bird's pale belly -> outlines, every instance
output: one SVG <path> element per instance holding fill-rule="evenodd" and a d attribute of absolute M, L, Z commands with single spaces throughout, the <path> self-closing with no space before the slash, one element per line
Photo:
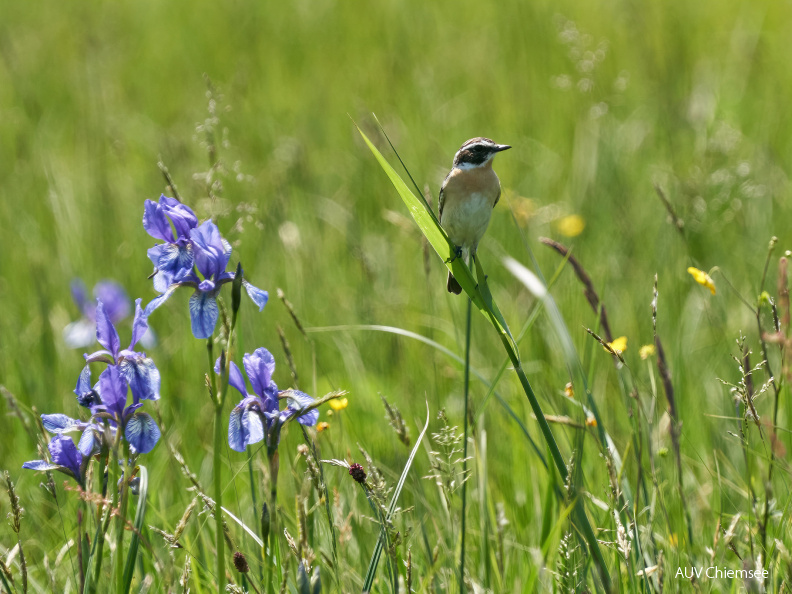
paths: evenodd
<path fill-rule="evenodd" d="M 446 204 L 443 214 L 442 225 L 448 234 L 451 241 L 464 250 L 475 249 L 486 231 L 488 226 L 493 208 L 493 201 L 491 197 L 483 193 L 473 193 L 464 201 L 456 201 L 452 204 Z"/>

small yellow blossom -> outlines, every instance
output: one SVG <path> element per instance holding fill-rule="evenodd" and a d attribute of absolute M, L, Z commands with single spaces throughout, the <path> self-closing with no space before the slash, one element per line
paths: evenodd
<path fill-rule="evenodd" d="M 592 417 L 588 417 L 586 420 L 586 426 L 588 427 L 592 427 L 596 428 L 597 427 L 597 423 L 596 418 Z"/>
<path fill-rule="evenodd" d="M 573 214 L 561 218 L 557 221 L 556 226 L 558 232 L 566 237 L 575 237 L 581 234 L 585 228 L 586 224 L 584 219 L 579 215 Z"/>
<path fill-rule="evenodd" d="M 678 544 L 678 537 L 676 533 L 673 533 L 669 535 L 669 545 L 672 547 L 676 548 Z"/>
<path fill-rule="evenodd" d="M 565 385 L 564 391 L 565 395 L 569 398 L 574 398 L 574 391 L 573 384 L 570 382 Z"/>
<path fill-rule="evenodd" d="M 329 401 L 329 405 L 331 409 L 335 411 L 339 411 L 345 409 L 348 405 L 348 398 L 337 398 Z"/>
<path fill-rule="evenodd" d="M 625 351 L 627 347 L 627 336 L 622 336 L 608 343 L 608 345 L 614 352 L 621 353 Z"/>
<path fill-rule="evenodd" d="M 655 354 L 655 345 L 650 344 L 640 347 L 639 354 L 642 360 L 646 360 L 647 359 Z"/>
<path fill-rule="evenodd" d="M 697 283 L 709 289 L 713 295 L 716 294 L 716 289 L 713 281 L 711 277 L 705 272 L 694 267 L 688 267 L 687 272 L 691 274 Z"/>
<path fill-rule="evenodd" d="M 318 432 L 322 432 L 326 430 L 330 427 L 329 423 L 323 421 L 318 423 L 316 428 Z"/>

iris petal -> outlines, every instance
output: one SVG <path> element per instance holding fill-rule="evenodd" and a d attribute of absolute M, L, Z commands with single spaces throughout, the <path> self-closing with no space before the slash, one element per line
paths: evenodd
<path fill-rule="evenodd" d="M 41 414 L 42 424 L 47 431 L 51 433 L 59 434 L 77 426 L 79 422 L 71 418 L 64 414 Z"/>
<path fill-rule="evenodd" d="M 237 365 L 232 361 L 229 367 L 229 384 L 235 388 L 244 396 L 246 395 L 246 388 L 243 376 Z"/>
<path fill-rule="evenodd" d="M 99 392 L 102 403 L 108 410 L 112 414 L 118 418 L 120 418 L 126 402 L 127 394 L 127 385 L 120 372 L 118 367 L 113 365 L 108 367 L 99 377 Z"/>
<path fill-rule="evenodd" d="M 144 206 L 143 227 L 149 234 L 156 239 L 160 239 L 170 243 L 174 241 L 173 233 L 169 222 L 161 205 L 151 200 L 146 200 Z"/>
<path fill-rule="evenodd" d="M 257 349 L 251 354 L 245 354 L 243 360 L 246 373 L 253 387 L 255 393 L 262 397 L 266 396 L 275 368 L 275 360 L 272 354 L 266 349 L 262 347 Z"/>
<path fill-rule="evenodd" d="M 210 337 L 213 333 L 218 317 L 218 307 L 214 296 L 197 290 L 190 298 L 189 305 L 193 335 L 199 339 L 205 339 Z"/>
<path fill-rule="evenodd" d="M 253 410 L 248 410 L 243 413 L 242 420 L 242 425 L 245 429 L 247 436 L 246 445 L 261 442 L 264 437 L 264 432 L 261 418 L 257 412 Z"/>
<path fill-rule="evenodd" d="M 147 317 L 140 304 L 141 304 L 142 299 L 138 298 L 135 302 L 135 313 L 132 330 L 132 337 L 129 349 L 133 348 L 146 332 L 148 329 L 148 322 Z"/>
<path fill-rule="evenodd" d="M 56 435 L 50 442 L 48 446 L 52 459 L 53 463 L 63 467 L 71 471 L 73 477 L 80 482 L 80 466 L 82 462 L 82 455 L 70 437 L 63 435 Z"/>
<path fill-rule="evenodd" d="M 98 440 L 96 439 L 96 435 L 92 427 L 88 427 L 83 433 L 78 443 L 78 449 L 83 456 L 92 456 L 99 448 Z"/>
<path fill-rule="evenodd" d="M 195 249 L 194 255 L 196 266 L 203 276 L 208 279 L 219 275 L 225 271 L 231 252 L 231 246 L 222 238 L 216 225 L 210 220 L 190 231 L 190 237 Z"/>
<path fill-rule="evenodd" d="M 177 239 L 182 239 L 188 237 L 190 229 L 197 226 L 198 220 L 192 209 L 182 203 L 178 199 L 161 195 L 159 203 L 165 213 L 171 221 L 178 235 Z"/>
<path fill-rule="evenodd" d="M 171 285 L 166 291 L 148 303 L 145 309 L 145 315 L 148 316 L 170 298 L 175 291 L 178 287 L 178 285 Z"/>
<path fill-rule="evenodd" d="M 247 396 L 246 388 L 243 375 L 236 364 L 231 360 L 229 367 L 229 384 L 239 391 L 243 397 Z M 219 375 L 221 370 L 220 369 L 221 358 L 218 357 L 214 366 L 214 372 Z"/>
<path fill-rule="evenodd" d="M 83 314 L 88 317 L 89 313 L 93 314 L 93 304 L 89 301 L 87 288 L 82 280 L 78 278 L 76 278 L 71 281 L 70 287 L 73 300 Z"/>
<path fill-rule="evenodd" d="M 262 311 L 268 301 L 268 292 L 260 289 L 254 286 L 245 280 L 243 280 L 243 284 L 245 288 L 248 295 L 259 308 L 259 311 Z"/>
<path fill-rule="evenodd" d="M 229 420 L 228 437 L 229 447 L 233 450 L 239 452 L 244 452 L 246 447 L 245 436 L 243 435 L 242 420 L 243 409 L 239 406 L 236 406 L 231 412 Z"/>
<path fill-rule="evenodd" d="M 103 306 L 108 317 L 113 323 L 117 323 L 127 317 L 129 314 L 131 303 L 130 299 L 123 287 L 115 281 L 107 280 L 103 280 L 96 284 L 93 290 L 94 297 L 102 302 Z"/>
<path fill-rule="evenodd" d="M 60 469 L 59 465 L 50 463 L 44 460 L 35 460 L 33 461 L 25 462 L 22 467 L 24 469 L 29 469 L 39 471 L 46 471 Z"/>
<path fill-rule="evenodd" d="M 288 408 L 291 414 L 297 414 L 303 409 L 313 404 L 316 401 L 310 396 L 297 390 L 290 390 L 287 392 L 288 400 Z M 319 414 L 318 410 L 314 409 L 301 415 L 297 419 L 300 424 L 311 426 L 315 425 L 318 420 Z"/>
<path fill-rule="evenodd" d="M 139 453 L 144 454 L 150 452 L 155 446 L 161 435 L 161 431 L 152 417 L 146 413 L 140 412 L 135 412 L 127 422 L 125 429 L 125 436 L 130 445 Z"/>
<path fill-rule="evenodd" d="M 74 393 L 79 397 L 85 395 L 91 391 L 91 373 L 90 368 L 87 364 L 81 372 L 79 377 L 77 383 Z"/>
<path fill-rule="evenodd" d="M 106 349 L 116 356 L 120 348 L 120 340 L 117 332 L 101 301 L 97 300 L 96 319 L 96 334 L 98 342 Z"/>
<path fill-rule="evenodd" d="M 119 366 L 120 371 L 132 391 L 134 398 L 142 400 L 158 400 L 160 396 L 159 392 L 161 380 L 160 374 L 156 366 L 151 358 L 146 357 L 139 353 L 129 353 L 133 356 L 124 357 Z"/>

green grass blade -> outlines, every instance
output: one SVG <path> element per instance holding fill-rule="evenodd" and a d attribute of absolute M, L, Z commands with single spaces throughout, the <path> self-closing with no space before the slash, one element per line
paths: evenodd
<path fill-rule="evenodd" d="M 260 537 L 249 527 L 240 519 L 225 507 L 221 507 L 222 511 L 239 525 L 260 547 L 264 548 L 264 543 Z"/>
<path fill-rule="evenodd" d="M 130 542 L 123 577 L 123 593 L 129 593 L 134 572 L 135 563 L 138 551 L 140 536 L 144 527 L 144 522 L 147 504 L 148 476 L 147 470 L 145 466 L 139 466 L 140 478 L 138 497 L 138 503 L 134 523 L 134 528 Z"/>
<path fill-rule="evenodd" d="M 386 515 L 386 521 L 390 520 L 396 507 L 399 497 L 404 485 L 411 466 L 421 444 L 429 425 L 430 416 L 428 402 L 426 404 L 427 414 L 426 421 L 423 429 L 418 437 L 407 461 L 397 484 Z M 374 550 L 366 575 L 363 588 L 363 592 L 370 592 L 374 579 L 379 561 L 384 545 L 384 537 L 381 535 Z"/>

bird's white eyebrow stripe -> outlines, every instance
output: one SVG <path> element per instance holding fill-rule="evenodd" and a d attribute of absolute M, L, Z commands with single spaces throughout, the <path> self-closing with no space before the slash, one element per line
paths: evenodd
<path fill-rule="evenodd" d="M 477 148 L 493 149 L 496 145 L 495 144 L 491 144 L 484 142 L 480 141 L 478 142 L 464 146 L 464 150 L 469 150 Z"/>

